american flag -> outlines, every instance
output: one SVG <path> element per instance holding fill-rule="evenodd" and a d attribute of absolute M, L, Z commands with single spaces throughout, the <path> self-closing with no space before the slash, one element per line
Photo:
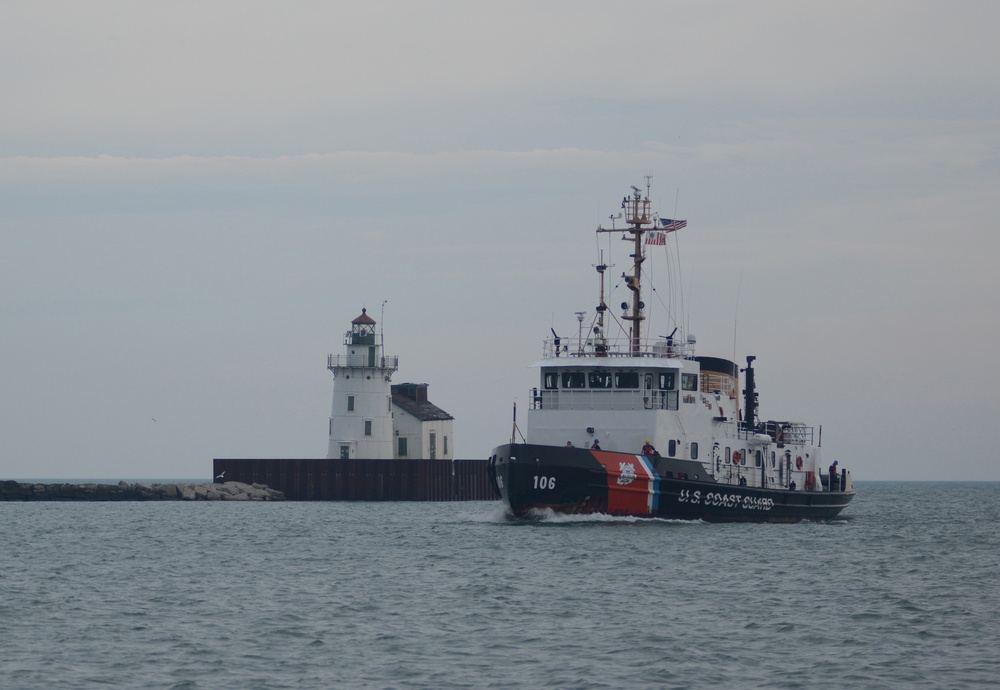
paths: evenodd
<path fill-rule="evenodd" d="M 665 232 L 670 232 L 684 228 L 687 224 L 687 220 L 674 220 L 658 218 L 660 228 Z"/>
<path fill-rule="evenodd" d="M 659 231 L 653 231 L 646 235 L 646 245 L 666 245 L 666 233 Z"/>

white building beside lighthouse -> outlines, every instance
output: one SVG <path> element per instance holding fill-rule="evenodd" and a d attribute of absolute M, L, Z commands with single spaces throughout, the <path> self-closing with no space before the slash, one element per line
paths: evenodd
<path fill-rule="evenodd" d="M 344 355 L 328 355 L 328 368 L 334 376 L 332 412 L 330 417 L 327 458 L 359 459 L 453 459 L 453 417 L 427 400 L 427 384 L 404 384 L 392 386 L 391 377 L 398 367 L 398 357 L 385 355 L 375 327 L 377 323 L 362 309 L 362 314 L 352 321 L 351 330 L 346 333 Z"/>

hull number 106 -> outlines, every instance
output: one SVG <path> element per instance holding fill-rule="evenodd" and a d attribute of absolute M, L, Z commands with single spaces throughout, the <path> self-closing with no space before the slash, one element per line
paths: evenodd
<path fill-rule="evenodd" d="M 556 479 L 557 478 L 553 477 L 540 476 L 536 475 L 533 477 L 534 483 L 534 489 L 551 490 L 555 489 Z"/>

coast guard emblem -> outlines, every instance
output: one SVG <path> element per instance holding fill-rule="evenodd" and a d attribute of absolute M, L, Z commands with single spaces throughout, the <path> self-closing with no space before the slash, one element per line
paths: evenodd
<path fill-rule="evenodd" d="M 636 474 L 634 466 L 631 462 L 620 462 L 619 465 L 620 474 L 617 480 L 618 485 L 627 485 L 633 482 L 636 478 Z"/>

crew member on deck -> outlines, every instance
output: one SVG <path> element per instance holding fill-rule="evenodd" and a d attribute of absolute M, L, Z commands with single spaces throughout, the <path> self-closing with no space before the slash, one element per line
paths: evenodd
<path fill-rule="evenodd" d="M 601 448 L 599 444 L 599 439 L 595 438 L 593 444 L 592 442 L 591 450 L 601 450 Z"/>
<path fill-rule="evenodd" d="M 646 439 L 644 444 L 642 448 L 641 454 L 645 456 L 652 456 L 656 454 L 656 451 L 654 447 L 651 443 L 649 439 Z"/>
<path fill-rule="evenodd" d="M 574 447 L 571 441 L 567 441 L 566 446 L 564 446 L 568 448 L 572 448 Z"/>
<path fill-rule="evenodd" d="M 838 468 L 838 461 L 834 461 L 829 468 L 829 473 L 830 491 L 835 491 L 835 483 L 839 483 Z"/>

